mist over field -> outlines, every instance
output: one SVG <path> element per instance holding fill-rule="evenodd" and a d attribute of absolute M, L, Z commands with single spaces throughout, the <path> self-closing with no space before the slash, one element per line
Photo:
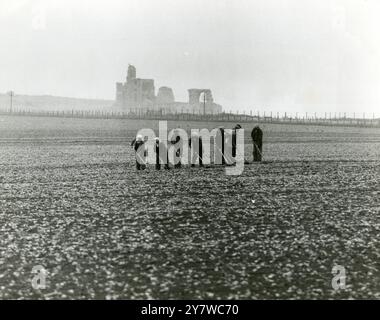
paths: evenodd
<path fill-rule="evenodd" d="M 317 112 L 378 113 L 380 101 L 380 45 L 378 39 L 380 3 L 376 0 L 266 1 L 192 0 L 108 0 L 15 0 L 1 0 L 0 5 L 0 36 L 2 43 L 0 54 L 0 92 L 14 90 L 16 94 L 45 95 L 113 100 L 115 96 L 115 82 L 125 79 L 128 63 L 136 65 L 141 78 L 156 79 L 156 86 L 171 86 L 178 101 L 186 101 L 188 88 L 209 88 L 213 90 L 215 100 L 227 110 L 253 110 L 280 112 Z"/>

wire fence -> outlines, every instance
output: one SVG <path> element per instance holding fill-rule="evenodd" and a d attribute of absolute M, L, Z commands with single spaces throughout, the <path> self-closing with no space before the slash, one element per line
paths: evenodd
<path fill-rule="evenodd" d="M 41 111 L 33 110 L 14 109 L 12 110 L 0 110 L 0 115 L 7 116 L 53 117 L 68 118 L 105 119 L 132 119 L 155 120 L 190 121 L 238 122 L 247 123 L 268 123 L 291 124 L 329 125 L 340 126 L 380 127 L 380 118 L 365 118 L 350 117 L 327 114 L 323 116 L 288 116 L 289 113 L 279 114 L 261 115 L 258 113 L 249 112 L 249 114 L 243 113 L 227 113 L 227 112 L 211 114 L 173 112 L 160 110 L 138 110 L 140 109 L 126 111 L 98 110 L 73 110 L 49 111 L 45 110 Z"/>

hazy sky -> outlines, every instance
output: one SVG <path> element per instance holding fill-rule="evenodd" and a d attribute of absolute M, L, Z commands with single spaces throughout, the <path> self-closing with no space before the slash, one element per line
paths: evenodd
<path fill-rule="evenodd" d="M 161 86 L 171 86 L 178 101 L 187 101 L 187 88 L 211 88 L 216 102 L 222 104 L 226 110 L 247 110 L 303 112 L 380 112 L 380 1 L 372 0 L 341 1 L 321 0 L 310 1 L 300 0 L 276 1 L 176 0 L 0 0 L 0 93 L 13 89 L 16 93 L 35 94 L 47 94 L 76 97 L 115 99 L 115 82 L 125 80 L 128 63 L 136 65 L 138 78 L 155 78 L 156 91 Z"/>

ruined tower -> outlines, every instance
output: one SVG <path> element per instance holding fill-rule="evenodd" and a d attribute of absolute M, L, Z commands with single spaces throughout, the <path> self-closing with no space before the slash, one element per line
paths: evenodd
<path fill-rule="evenodd" d="M 132 81 L 136 79 L 136 69 L 133 65 L 129 65 L 128 67 L 127 76 L 127 83 Z"/>
<path fill-rule="evenodd" d="M 128 68 L 126 81 L 124 84 L 120 83 L 116 83 L 116 88 L 117 92 L 116 97 L 117 104 L 131 109 L 142 108 L 146 107 L 147 108 L 155 103 L 155 96 L 154 79 L 144 79 L 136 78 L 136 69 L 133 65 L 129 65 Z"/>
<path fill-rule="evenodd" d="M 171 88 L 167 87 L 160 87 L 157 96 L 156 101 L 159 105 L 160 104 L 174 103 L 175 99 L 174 98 L 173 90 Z"/>

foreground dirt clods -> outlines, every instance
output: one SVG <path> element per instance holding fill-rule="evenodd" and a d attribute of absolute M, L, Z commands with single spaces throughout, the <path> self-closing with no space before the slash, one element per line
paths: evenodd
<path fill-rule="evenodd" d="M 226 176 L 222 167 L 192 168 L 156 172 L 153 166 L 142 172 L 135 172 L 132 151 L 128 145 L 135 131 L 132 123 L 100 120 L 78 122 L 58 119 L 56 123 L 45 123 L 41 120 L 21 118 L 11 125 L 1 121 L 0 134 L 0 298 L 9 298 L 199 298 L 380 298 L 380 216 L 379 157 L 380 131 L 363 129 L 359 135 L 344 128 L 319 130 L 307 127 L 267 126 L 264 149 L 266 162 L 247 166 L 241 176 Z M 346 290 L 336 291 L 331 288 L 332 268 L 336 264 L 344 266 L 347 273 Z M 48 272 L 46 289 L 36 290 L 31 287 L 32 267 L 41 264 Z M 249 156 L 252 149 L 248 145 L 246 151 Z"/>

